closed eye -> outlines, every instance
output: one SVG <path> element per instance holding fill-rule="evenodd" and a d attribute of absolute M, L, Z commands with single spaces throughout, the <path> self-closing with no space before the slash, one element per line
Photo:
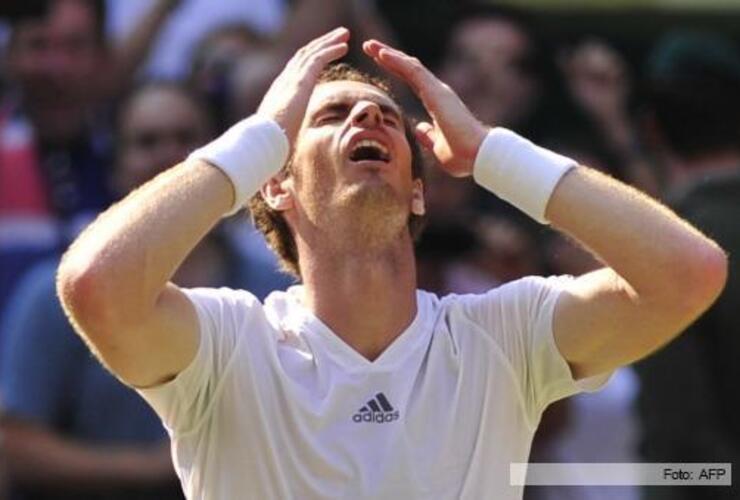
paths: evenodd
<path fill-rule="evenodd" d="M 399 126 L 398 120 L 396 118 L 392 117 L 385 117 L 383 121 L 385 125 L 395 128 Z"/>
<path fill-rule="evenodd" d="M 344 120 L 350 110 L 349 104 L 339 102 L 341 103 L 330 103 L 319 109 L 314 117 L 313 123 L 317 125 L 323 125 L 332 123 L 340 120 Z"/>
<path fill-rule="evenodd" d="M 340 115 L 336 113 L 331 113 L 329 114 L 323 114 L 316 118 L 315 124 L 321 125 L 330 123 L 345 119 Z"/>

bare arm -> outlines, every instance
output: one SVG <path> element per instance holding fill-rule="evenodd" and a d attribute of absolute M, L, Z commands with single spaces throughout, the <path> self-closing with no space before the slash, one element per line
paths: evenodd
<path fill-rule="evenodd" d="M 553 322 L 555 342 L 577 378 L 603 373 L 645 356 L 673 338 L 710 306 L 722 290 L 727 275 L 727 257 L 717 245 L 661 204 L 636 190 L 591 169 L 579 167 L 569 171 L 555 188 L 547 206 L 546 216 L 555 227 L 575 238 L 609 267 L 579 277 L 570 291 L 563 294 L 556 305 Z M 474 161 L 486 134 L 486 128 L 476 120 L 450 88 L 441 82 L 416 59 L 377 41 L 370 41 L 364 45 L 365 52 L 381 66 L 407 81 L 421 99 L 432 118 L 432 123 L 421 122 L 416 130 L 420 142 L 435 155 L 442 168 L 454 176 L 472 175 Z"/>
<path fill-rule="evenodd" d="M 197 319 L 193 306 L 176 286 L 168 282 L 186 256 L 227 210 L 233 200 L 233 191 L 230 182 L 218 169 L 201 162 L 182 164 L 164 172 L 103 213 L 72 245 L 61 262 L 58 274 L 58 290 L 63 305 L 73 324 L 105 364 L 124 381 L 137 386 L 148 386 L 171 378 L 185 367 L 195 355 L 198 338 Z"/>
<path fill-rule="evenodd" d="M 15 481 L 37 488 L 48 488 L 83 489 L 89 491 L 127 486 L 151 486 L 177 481 L 171 461 L 168 442 L 142 447 L 108 447 L 87 445 L 64 438 L 43 427 L 6 417 L 2 420 L 3 450 L 9 471 Z"/>
<path fill-rule="evenodd" d="M 188 161 L 164 172 L 106 211 L 75 241 L 63 258 L 58 271 L 57 288 L 62 304 L 72 323 L 98 357 L 120 378 L 134 386 L 148 387 L 172 378 L 186 367 L 195 356 L 199 339 L 199 329 L 194 308 L 183 292 L 169 280 L 188 254 L 234 203 L 234 188 L 229 179 L 218 169 L 202 161 Z M 347 30 L 335 30 L 310 42 L 291 59 L 264 98 L 259 113 L 276 121 L 286 133 L 290 143 L 295 138 L 317 77 L 323 67 L 346 53 L 349 34 Z"/>
<path fill-rule="evenodd" d="M 547 216 L 555 227 L 573 237 L 602 260 L 608 267 L 579 277 L 570 292 L 562 295 L 555 308 L 553 325 L 556 343 L 578 377 L 583 377 L 608 371 L 643 357 L 675 337 L 711 305 L 723 288 L 727 270 L 726 255 L 717 245 L 668 209 L 646 195 L 592 169 L 578 168 L 567 173 L 553 193 L 547 208 Z"/>

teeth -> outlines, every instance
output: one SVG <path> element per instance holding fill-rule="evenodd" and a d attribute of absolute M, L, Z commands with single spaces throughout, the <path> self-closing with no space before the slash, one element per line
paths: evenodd
<path fill-rule="evenodd" d="M 354 151 L 361 147 L 372 147 L 376 148 L 381 151 L 382 154 L 387 157 L 389 154 L 388 150 L 383 144 L 376 140 L 370 139 L 365 139 L 360 141 L 354 145 L 353 150 Z"/>

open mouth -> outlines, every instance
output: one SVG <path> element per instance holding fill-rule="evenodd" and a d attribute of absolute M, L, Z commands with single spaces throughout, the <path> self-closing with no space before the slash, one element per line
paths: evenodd
<path fill-rule="evenodd" d="M 352 162 L 367 161 L 381 161 L 387 163 L 390 161 L 390 157 L 389 150 L 379 141 L 371 139 L 364 139 L 357 142 L 352 149 L 349 158 Z"/>

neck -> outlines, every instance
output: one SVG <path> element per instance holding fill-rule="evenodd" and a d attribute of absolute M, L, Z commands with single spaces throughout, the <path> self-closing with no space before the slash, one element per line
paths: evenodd
<path fill-rule="evenodd" d="M 416 274 L 413 245 L 408 232 L 405 228 L 403 233 L 380 249 L 356 251 L 363 246 L 355 246 L 353 251 L 326 248 L 325 241 L 320 250 L 313 244 L 309 248 L 305 241 L 298 240 L 299 254 L 303 256 L 300 261 L 305 293 L 304 304 L 345 342 L 367 359 L 374 360 L 410 325 L 416 314 Z"/>

